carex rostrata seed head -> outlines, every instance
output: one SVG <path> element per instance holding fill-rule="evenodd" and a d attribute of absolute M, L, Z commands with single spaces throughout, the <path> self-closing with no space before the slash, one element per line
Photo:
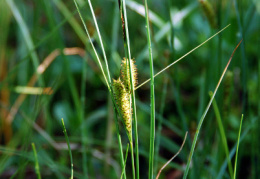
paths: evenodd
<path fill-rule="evenodd" d="M 130 87 L 131 84 L 130 71 L 128 59 L 124 58 L 123 59 L 121 65 L 121 77 L 122 81 L 124 84 L 127 91 L 130 92 L 131 88 Z M 131 71 L 133 78 L 133 82 L 134 88 L 136 87 L 138 83 L 137 76 L 137 68 L 135 64 L 134 65 L 135 61 L 132 59 L 130 60 L 131 66 Z"/>
<path fill-rule="evenodd" d="M 123 119 L 123 121 L 128 132 L 131 133 L 132 128 L 131 113 L 132 111 L 130 101 L 130 93 L 127 92 L 125 87 L 122 81 L 121 81 L 119 77 L 118 80 L 113 79 L 113 90 L 115 99 Z"/>

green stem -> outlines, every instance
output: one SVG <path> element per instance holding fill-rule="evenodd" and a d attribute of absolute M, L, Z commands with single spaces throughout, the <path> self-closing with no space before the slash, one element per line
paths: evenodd
<path fill-rule="evenodd" d="M 88 38 L 90 42 L 95 54 L 99 65 L 105 80 L 111 97 L 114 105 L 114 111 L 116 115 L 116 110 L 119 111 L 118 106 L 117 108 L 116 103 L 113 96 L 113 92 L 110 84 L 112 83 L 110 81 L 108 82 L 107 78 L 104 72 L 103 67 L 100 60 L 94 45 L 91 40 L 90 36 L 85 23 L 80 12 L 77 2 L 74 0 L 75 5 L 79 14 L 80 18 L 82 22 Z M 117 118 L 117 114 L 116 117 L 114 119 L 116 126 L 117 132 L 118 146 L 119 144 L 120 161 L 121 166 L 123 169 L 124 163 L 123 150 L 122 146 L 121 137 L 119 130 L 119 128 Z M 124 178 L 126 178 L 125 174 L 124 173 Z M 122 117 L 121 115 L 120 117 Z"/>
<path fill-rule="evenodd" d="M 13 0 L 6 0 L 6 1 L 10 8 L 21 30 L 22 34 L 24 38 L 24 40 L 28 49 L 28 51 L 31 51 L 30 54 L 34 68 L 39 79 L 39 83 L 41 87 L 45 86 L 44 83 L 44 81 L 42 77 L 38 71 L 37 70 L 37 69 L 39 65 L 39 61 L 40 61 L 35 50 L 34 44 L 28 29 L 22 17 L 22 16 Z"/>
<path fill-rule="evenodd" d="M 63 118 L 60 120 L 62 120 L 63 132 L 65 136 L 66 141 L 68 146 L 69 153 L 71 165 L 71 175 L 70 179 L 73 179 L 73 163 L 72 152 L 71 151 L 69 139 L 67 133 L 64 122 Z"/>
<path fill-rule="evenodd" d="M 147 0 L 145 0 L 145 10 L 146 22 L 147 36 L 149 52 L 149 56 L 150 72 L 151 81 L 150 84 L 150 89 L 151 101 L 150 103 L 151 109 L 150 134 L 150 143 L 149 160 L 149 179 L 152 179 L 153 177 L 153 173 L 154 155 L 154 147 L 155 129 L 155 104 L 154 85 L 154 75 L 153 62 L 152 49 L 150 33 L 149 18 Z"/>
<path fill-rule="evenodd" d="M 133 140 L 131 139 L 130 143 L 131 147 L 130 145 L 131 149 L 131 155 L 132 165 L 132 169 L 133 179 L 135 178 L 135 170 L 134 157 L 134 151 L 133 144 Z"/>
<path fill-rule="evenodd" d="M 128 154 L 129 145 L 128 143 L 126 150 L 124 163 L 124 167 L 122 169 L 122 173 L 120 179 L 122 179 L 122 178 L 125 173 L 123 172 L 125 172 L 125 168 Z"/>
<path fill-rule="evenodd" d="M 36 148 L 34 143 L 30 144 L 32 145 L 33 153 L 34 151 L 35 163 L 35 171 L 37 175 L 37 178 L 40 179 L 41 179 L 40 169 L 39 166 L 37 154 Z"/>
<path fill-rule="evenodd" d="M 109 83 L 111 83 L 110 71 L 109 70 L 107 59 L 106 54 L 104 48 L 104 47 L 100 33 L 96 18 L 94 13 L 92 5 L 90 0 L 88 0 L 89 5 L 91 10 L 91 12 L 95 25 L 95 26 L 97 30 L 98 35 L 101 47 L 103 54 L 104 59 L 106 66 L 106 67 L 108 78 Z"/>
<path fill-rule="evenodd" d="M 132 116 L 134 129 L 135 139 L 135 145 L 136 163 L 136 173 L 137 179 L 139 179 L 139 159 L 138 140 L 138 135 L 136 110 L 135 93 L 134 88 L 134 84 L 132 70 L 131 57 L 130 46 L 130 42 L 128 28 L 128 24 L 127 17 L 125 0 L 121 0 L 119 5 L 120 5 L 121 16 L 123 33 L 124 45 L 126 55 L 129 60 L 128 61 L 130 75 L 131 87 L 131 102 L 133 111 L 133 115 Z M 133 172 L 133 177 L 135 177 L 134 174 Z M 131 134 L 130 134 L 131 136 L 133 135 Z M 132 137 L 131 138 L 132 140 Z M 132 159 L 133 161 L 133 158 Z"/>
<path fill-rule="evenodd" d="M 228 162 L 228 166 L 230 177 L 231 179 L 233 175 L 233 170 L 231 162 L 229 155 L 229 151 L 226 137 L 223 124 L 221 118 L 217 103 L 215 99 L 213 101 L 213 106 L 215 113 L 219 129 L 223 145 L 225 150 L 226 156 L 226 158 Z M 210 90 L 210 96 L 211 98 L 213 94 Z"/>
<path fill-rule="evenodd" d="M 234 168 L 234 172 L 233 179 L 237 178 L 236 177 L 236 172 L 237 164 L 238 152 L 240 140 L 241 129 L 242 127 L 243 118 L 243 114 L 242 113 L 241 119 L 239 131 L 238 136 L 237 146 L 236 150 L 236 154 Z"/>
<path fill-rule="evenodd" d="M 213 94 L 203 114 L 200 120 L 194 137 L 191 150 L 189 155 L 188 162 L 186 166 L 185 172 L 183 178 L 184 179 L 188 178 L 187 177 L 191 162 L 191 161 L 194 151 L 198 138 L 199 133 L 204 120 L 207 113 L 211 105 L 214 98 L 219 87 L 222 80 L 229 65 L 231 61 L 236 50 L 241 43 L 243 41 L 241 40 L 234 50 L 224 70 L 220 78 Z"/>

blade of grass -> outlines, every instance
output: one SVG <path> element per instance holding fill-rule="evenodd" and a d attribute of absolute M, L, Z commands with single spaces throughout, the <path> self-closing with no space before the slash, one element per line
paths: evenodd
<path fill-rule="evenodd" d="M 53 1 L 58 8 L 64 16 L 68 21 L 71 26 L 79 37 L 83 42 L 84 44 L 86 43 L 86 39 L 87 39 L 86 35 L 85 35 L 83 30 L 76 20 L 77 19 L 73 18 L 73 14 L 68 9 L 63 2 L 64 1 L 59 0 L 55 0 Z"/>
<path fill-rule="evenodd" d="M 176 60 L 172 63 L 157 73 L 152 77 L 154 77 L 158 76 L 161 73 L 169 68 L 173 65 L 175 64 L 184 58 L 197 49 L 206 43 L 214 37 L 220 33 L 228 27 L 230 26 L 230 24 L 228 25 L 216 33 L 212 36 L 196 47 L 191 50 L 187 53 L 178 59 Z M 151 80 L 151 78 L 147 80 L 135 88 L 135 90 L 136 90 Z"/>
<path fill-rule="evenodd" d="M 226 155 L 226 159 L 228 162 L 228 166 L 230 177 L 231 179 L 233 175 L 233 170 L 230 158 L 229 157 L 229 151 L 226 137 L 224 128 L 221 118 L 217 103 L 215 99 L 213 99 L 213 107 L 216 117 L 218 125 L 218 126 L 220 133 L 222 142 Z M 214 92 L 210 91 L 210 97 L 212 97 L 213 93 Z"/>
<path fill-rule="evenodd" d="M 80 12 L 77 2 L 74 0 L 73 0 L 76 7 L 81 20 L 85 30 L 87 34 L 87 36 L 90 42 L 95 54 L 99 65 L 105 80 L 111 97 L 114 105 L 114 109 L 116 115 L 116 110 L 117 111 L 121 118 L 123 118 L 122 117 L 117 106 L 114 98 L 112 89 L 110 85 L 112 83 L 108 82 L 107 78 L 103 69 L 103 67 L 100 60 L 94 45 L 91 40 L 91 38 L 87 29 L 87 27 Z M 121 167 L 123 167 L 124 162 L 123 151 L 121 139 L 121 136 L 119 132 L 119 128 L 117 119 L 117 115 L 114 116 L 116 117 L 114 118 L 116 126 L 117 132 L 118 146 L 119 144 L 120 159 Z M 125 178 L 126 178 L 125 174 L 124 177 Z"/>
<path fill-rule="evenodd" d="M 214 92 L 204 112 L 200 120 L 194 137 L 191 150 L 189 155 L 188 162 L 186 166 L 185 172 L 183 178 L 184 179 L 188 178 L 187 177 L 190 166 L 191 161 L 194 151 L 197 141 L 200 130 L 206 115 L 216 94 L 217 91 L 223 78 L 228 67 L 231 61 L 236 50 L 239 46 L 241 44 L 242 40 L 241 40 L 236 47 L 233 52 L 223 72 L 216 87 Z"/>
<path fill-rule="evenodd" d="M 240 140 L 240 142 L 244 140 L 249 134 L 250 130 L 254 130 L 252 129 L 257 125 L 258 121 L 257 117 L 253 118 L 250 124 L 244 127 L 244 131 L 241 135 Z M 227 166 L 227 162 L 226 159 L 223 163 L 221 168 L 217 175 L 216 179 L 220 179 L 224 178 L 224 174 Z M 230 151 L 230 159 L 232 159 L 235 154 L 237 145 L 237 143 L 235 144 L 234 145 Z"/>
<path fill-rule="evenodd" d="M 73 179 L 73 163 L 72 152 L 71 151 L 69 139 L 67 133 L 64 122 L 63 117 L 61 120 L 62 122 L 63 132 L 65 136 L 68 147 L 70 159 L 71 165 L 71 175 L 70 179 Z"/>
<path fill-rule="evenodd" d="M 130 74 L 129 73 L 131 85 L 131 101 L 133 112 L 132 118 L 134 127 L 135 141 L 136 165 L 136 173 L 137 179 L 139 179 L 139 153 L 138 138 L 138 134 L 136 110 L 135 94 L 134 87 L 133 75 L 132 71 L 133 67 L 130 59 L 131 59 L 130 45 L 130 41 L 128 28 L 128 24 L 126 8 L 126 4 L 125 0 L 123 0 L 122 3 L 122 12 L 124 20 L 124 24 L 123 24 L 125 28 L 123 28 L 125 36 L 124 39 L 124 46 L 126 54 L 129 60 L 128 61 L 129 70 Z M 133 178 L 135 178 L 134 159 L 132 155 Z M 133 137 L 131 137 L 132 150 L 134 150 L 133 147 Z M 131 109 L 129 109 L 130 111 L 130 115 L 131 113 Z"/>
<path fill-rule="evenodd" d="M 240 126 L 239 130 L 237 143 L 236 154 L 234 168 L 234 172 L 233 179 L 237 178 L 236 177 L 237 164 L 238 152 L 240 140 L 241 129 L 242 127 L 243 118 L 243 114 L 242 113 L 241 119 Z"/>
<path fill-rule="evenodd" d="M 150 95 L 151 99 L 150 104 L 151 108 L 150 115 L 151 115 L 150 122 L 150 143 L 149 160 L 149 178 L 151 179 L 153 178 L 153 174 L 154 156 L 154 148 L 155 130 L 155 103 L 154 84 L 154 74 L 153 63 L 152 48 L 150 31 L 149 18 L 147 0 L 144 1 L 145 5 L 145 9 L 146 25 L 147 35 L 149 54 L 150 73 L 151 80 L 150 85 Z"/>
<path fill-rule="evenodd" d="M 40 169 L 39 166 L 37 154 L 36 148 L 34 143 L 30 144 L 32 145 L 33 153 L 34 151 L 35 165 L 35 171 L 37 175 L 37 178 L 40 179 L 41 179 Z"/>
<path fill-rule="evenodd" d="M 130 47 L 130 42 L 128 28 L 128 22 L 127 18 L 126 5 L 125 0 L 118 0 L 121 17 L 123 34 L 124 46 L 125 52 L 125 56 L 129 59 L 128 62 L 129 69 L 130 75 L 129 73 L 131 85 L 131 100 L 130 100 L 132 107 L 133 111 L 131 111 L 130 112 L 132 119 L 134 128 L 135 142 L 135 153 L 136 159 L 135 157 L 136 163 L 136 173 L 137 179 L 139 179 L 139 155 L 138 136 L 138 130 L 137 126 L 138 126 L 137 122 L 136 109 L 135 95 L 134 88 L 134 84 L 132 71 L 133 67 L 132 68 L 132 63 L 130 63 L 131 56 Z M 132 168 L 133 178 L 135 178 L 134 161 L 133 157 L 132 159 Z M 132 135 L 131 137 L 131 140 L 133 139 Z M 130 141 L 131 144 L 133 141 Z"/>
<path fill-rule="evenodd" d="M 26 43 L 28 50 L 32 52 L 30 54 L 33 64 L 35 70 L 39 78 L 39 82 L 40 86 L 44 87 L 44 82 L 41 76 L 37 71 L 37 67 L 39 66 L 39 59 L 35 51 L 31 51 L 33 49 L 34 49 L 34 45 L 28 29 L 21 15 L 21 14 L 18 9 L 13 0 L 6 0 L 6 1 L 10 8 L 21 30 L 24 38 L 25 43 Z"/>
<path fill-rule="evenodd" d="M 106 76 L 102 65 L 96 50 L 93 43 L 92 42 L 91 38 L 87 29 L 87 27 L 80 12 L 77 2 L 74 0 L 73 0 L 76 7 L 81 20 L 84 27 L 85 31 L 87 34 L 87 36 L 90 42 L 95 54 L 97 58 L 97 60 L 101 70 L 106 82 L 107 86 L 109 90 L 110 91 L 111 91 L 110 86 L 109 84 Z"/>
<path fill-rule="evenodd" d="M 123 175 L 124 175 L 126 163 L 128 154 L 129 145 L 128 143 L 126 150 L 124 164 L 124 168 L 123 166 L 122 173 L 120 179 L 122 179 Z"/>
<path fill-rule="evenodd" d="M 88 0 L 89 6 L 91 10 L 91 13 L 95 24 L 95 28 L 96 27 L 99 39 L 99 40 L 103 54 L 104 59 L 106 66 L 106 67 L 108 78 L 109 83 L 111 83 L 110 71 L 109 70 L 107 59 L 106 54 L 104 48 L 104 47 L 100 33 L 96 18 L 94 13 L 92 5 L 90 0 Z"/>
<path fill-rule="evenodd" d="M 180 148 L 176 154 L 168 161 L 162 166 L 158 173 L 156 177 L 156 179 L 159 179 L 159 177 L 163 169 L 177 156 L 178 156 L 178 155 L 181 151 L 185 143 L 188 132 L 186 132 L 185 135 L 183 142 Z"/>

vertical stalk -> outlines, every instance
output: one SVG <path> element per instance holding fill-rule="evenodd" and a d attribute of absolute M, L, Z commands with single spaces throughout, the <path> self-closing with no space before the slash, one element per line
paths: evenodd
<path fill-rule="evenodd" d="M 151 122 L 150 129 L 150 143 L 149 160 L 149 179 L 152 179 L 153 177 L 153 173 L 154 155 L 154 147 L 155 129 L 155 104 L 154 85 L 154 75 L 153 62 L 152 49 L 150 33 L 148 8 L 147 1 L 148 0 L 145 0 L 145 11 L 146 21 L 147 35 L 149 54 L 150 73 L 151 80 L 150 83 L 150 90 L 151 100 L 150 104 L 151 108 L 151 119 L 150 124 Z"/>
<path fill-rule="evenodd" d="M 235 52 L 241 43 L 243 41 L 241 40 L 236 47 L 233 52 L 223 72 L 220 78 L 212 96 L 202 116 L 200 120 L 193 140 L 192 145 L 189 156 L 187 166 L 186 164 L 185 172 L 183 178 L 184 179 L 186 179 L 188 175 L 189 170 L 192 158 L 195 148 L 198 138 L 199 133 L 204 120 L 209 109 L 215 96 L 218 89 L 222 80 L 229 65 L 232 59 Z"/>
<path fill-rule="evenodd" d="M 88 1 L 91 11 L 92 15 L 95 25 L 95 26 L 97 30 L 98 35 L 101 47 L 103 54 L 104 59 L 106 66 L 106 67 L 108 78 L 109 83 L 111 83 L 110 71 L 109 70 L 108 63 L 106 55 L 104 48 L 104 47 L 100 33 L 98 25 L 96 19 L 92 6 L 91 1 L 89 0 Z"/>
<path fill-rule="evenodd" d="M 103 69 L 102 65 L 96 50 L 94 45 L 91 40 L 90 36 L 85 23 L 80 12 L 78 5 L 76 1 L 77 0 L 74 0 L 74 2 L 78 12 L 83 25 L 88 38 L 91 45 L 97 58 L 97 60 L 103 75 L 107 85 L 110 95 L 114 105 L 114 111 L 116 115 L 115 116 L 114 120 L 116 125 L 117 133 L 118 144 L 119 148 L 120 158 L 120 163 L 123 170 L 125 170 L 124 167 L 124 160 L 122 144 L 121 139 L 121 135 L 120 135 L 118 123 L 116 110 L 119 111 L 116 105 L 116 103 L 113 96 L 113 92 L 111 86 L 111 80 L 108 81 Z M 109 78 L 110 80 L 110 74 L 108 68 L 107 62 L 106 61 L 106 65 Z M 126 176 L 124 171 L 124 179 L 126 179 Z M 90 4 L 89 4 L 90 6 L 92 5 Z M 96 19 L 93 20 L 96 21 Z M 100 38 L 102 37 L 100 36 L 99 36 Z M 93 11 L 92 14 L 94 13 Z M 96 22 L 95 23 L 97 26 Z"/>
<path fill-rule="evenodd" d="M 33 153 L 34 153 L 35 163 L 35 171 L 37 175 L 37 178 L 40 179 L 41 179 L 40 169 L 39 166 L 37 154 L 36 148 L 34 143 L 30 144 L 32 145 Z"/>
<path fill-rule="evenodd" d="M 119 6 L 121 13 L 122 26 L 124 43 L 125 52 L 128 59 L 129 70 L 130 74 L 131 90 L 131 103 L 133 111 L 133 113 L 132 117 L 134 129 L 135 139 L 135 146 L 136 164 L 136 173 L 137 179 L 139 179 L 139 159 L 138 140 L 138 132 L 137 125 L 136 106 L 135 97 L 134 84 L 132 70 L 131 57 L 130 46 L 130 42 L 128 28 L 128 24 L 127 17 L 125 0 L 119 0 Z M 131 133 L 131 141 L 130 142 L 134 141 Z M 135 177 L 134 174 L 134 168 L 133 171 L 133 177 Z"/>
<path fill-rule="evenodd" d="M 234 172 L 233 179 L 237 178 L 236 177 L 236 173 L 237 165 L 238 152 L 240 141 L 240 137 L 242 125 L 243 119 L 243 113 L 242 115 L 239 129 L 238 138 L 236 152 L 235 161 L 234 168 Z"/>
<path fill-rule="evenodd" d="M 71 175 L 70 179 L 73 179 L 73 160 L 72 153 L 69 140 L 65 125 L 63 118 L 61 120 L 62 122 L 63 132 L 65 136 L 66 142 L 68 147 L 70 159 L 71 165 Z"/>
<path fill-rule="evenodd" d="M 221 137 L 222 143 L 225 151 L 226 157 L 226 159 L 228 163 L 228 168 L 230 176 L 231 179 L 233 176 L 233 170 L 231 162 L 229 155 L 229 151 L 226 137 L 224 127 L 221 119 L 220 112 L 218 108 L 218 106 L 216 101 L 214 98 L 213 102 L 213 106 L 217 121 L 219 130 Z M 212 91 L 210 91 L 210 97 L 212 97 Z"/>

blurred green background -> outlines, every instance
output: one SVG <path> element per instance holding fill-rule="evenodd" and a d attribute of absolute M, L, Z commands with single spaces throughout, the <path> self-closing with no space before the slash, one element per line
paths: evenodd
<path fill-rule="evenodd" d="M 36 178 L 34 167 L 35 160 L 31 144 L 35 143 L 42 178 L 68 178 L 70 174 L 70 160 L 60 118 L 64 119 L 71 144 L 74 167 L 74 178 L 120 178 L 121 172 L 114 119 L 113 105 L 96 58 L 87 37 L 73 1 L 57 0 L 23 0 L 0 0 L 0 178 Z M 163 170 L 160 178 L 181 178 L 186 164 L 192 141 L 199 120 L 209 100 L 209 92 L 214 90 L 225 66 L 238 42 L 243 38 L 243 42 L 236 52 L 216 96 L 216 100 L 220 113 L 233 166 L 241 114 L 244 116 L 238 159 L 237 178 L 260 178 L 260 131 L 260 3 L 256 0 L 241 1 L 229 0 L 209 1 L 212 7 L 212 14 L 206 12 L 202 2 L 187 0 L 150 0 L 149 3 L 154 63 L 154 69 L 156 73 L 204 41 L 218 31 L 229 24 L 232 24 L 220 34 L 173 66 L 155 78 L 156 126 L 156 147 L 155 176 L 161 166 L 177 152 L 187 130 L 189 135 L 183 150 L 176 159 Z M 225 150 L 214 111 L 211 107 L 202 127 L 188 178 L 230 178 L 227 166 Z M 92 3 L 107 55 L 111 76 L 116 79 L 119 75 L 121 60 L 124 56 L 124 48 L 118 0 L 96 0 Z M 149 78 L 149 67 L 146 28 L 142 1 L 126 0 L 131 50 L 131 55 L 135 59 L 138 70 L 138 80 L 140 84 Z M 150 102 L 150 90 L 149 83 L 136 90 L 140 159 L 140 178 L 147 178 L 148 174 Z M 103 56 L 87 0 L 77 0 L 93 42 L 102 61 Z M 126 149 L 128 140 L 124 128 L 120 127 L 124 149 Z M 131 165 L 129 154 L 126 168 L 127 176 L 131 177 Z M 37 87 L 31 89 L 25 86 Z"/>

